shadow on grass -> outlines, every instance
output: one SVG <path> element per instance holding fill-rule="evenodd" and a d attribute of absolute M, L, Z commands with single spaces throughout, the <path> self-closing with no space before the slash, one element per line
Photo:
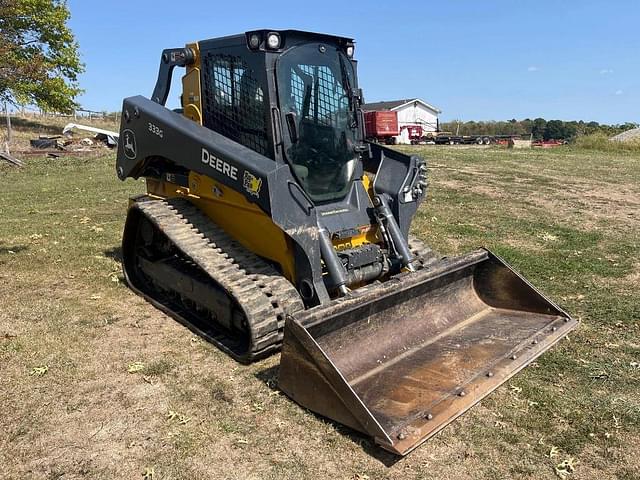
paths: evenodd
<path fill-rule="evenodd" d="M 387 467 L 391 467 L 403 458 L 387 451 L 374 443 L 372 439 L 342 424 L 305 409 L 310 414 L 322 422 L 331 425 L 337 432 L 346 437 L 351 441 L 356 444 L 366 453 L 379 461 Z M 255 377 L 266 384 L 270 388 L 275 391 L 279 391 L 286 397 L 277 385 L 279 366 L 273 366 L 256 372 Z M 303 378 L 299 381 L 308 381 Z"/>
<path fill-rule="evenodd" d="M 114 260 L 121 263 L 122 261 L 122 250 L 121 246 L 116 246 L 118 247 L 113 247 L 104 251 L 103 253 L 106 257 Z"/>
<path fill-rule="evenodd" d="M 0 255 L 5 254 L 13 254 L 21 252 L 30 248 L 26 245 L 4 246 L 0 244 Z"/>

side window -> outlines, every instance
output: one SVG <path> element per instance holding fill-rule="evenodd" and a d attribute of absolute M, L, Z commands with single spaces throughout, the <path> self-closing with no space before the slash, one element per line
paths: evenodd
<path fill-rule="evenodd" d="M 209 128 L 263 155 L 273 158 L 273 154 L 267 131 L 268 106 L 265 100 L 264 93 L 253 72 L 240 57 L 228 55 L 210 53 L 204 56 L 203 91 L 204 125 Z"/>

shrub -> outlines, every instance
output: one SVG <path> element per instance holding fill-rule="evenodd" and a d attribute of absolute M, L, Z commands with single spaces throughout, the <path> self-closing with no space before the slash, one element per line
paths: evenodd
<path fill-rule="evenodd" d="M 640 139 L 629 140 L 625 142 L 617 141 L 611 141 L 608 136 L 602 133 L 595 133 L 597 134 L 579 136 L 574 140 L 573 145 L 581 149 L 596 150 L 612 152 L 632 152 L 636 153 L 640 152 Z"/>

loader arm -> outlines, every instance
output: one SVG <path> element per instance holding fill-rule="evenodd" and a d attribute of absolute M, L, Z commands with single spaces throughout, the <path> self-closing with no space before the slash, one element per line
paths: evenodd
<path fill-rule="evenodd" d="M 312 285 L 314 292 L 310 300 L 315 304 L 330 300 L 320 272 L 314 265 L 320 264 L 320 253 L 318 243 L 317 213 L 296 182 L 286 165 L 280 165 L 254 151 L 192 121 L 142 96 L 125 99 L 122 112 L 129 113 L 129 121 L 123 122 L 121 134 L 125 141 L 120 143 L 118 149 L 117 173 L 120 179 L 145 177 L 176 184 L 183 183 L 182 187 L 188 189 L 192 186 L 189 182 L 189 174 L 193 178 L 194 174 L 213 179 L 216 183 L 242 195 L 247 203 L 254 204 L 294 241 L 297 254 L 295 283 Z M 260 188 L 257 194 L 245 185 L 246 177 L 260 183 Z M 128 136 L 135 142 L 135 154 L 127 155 L 126 144 Z M 202 192 L 197 187 L 185 194 L 199 197 Z"/>

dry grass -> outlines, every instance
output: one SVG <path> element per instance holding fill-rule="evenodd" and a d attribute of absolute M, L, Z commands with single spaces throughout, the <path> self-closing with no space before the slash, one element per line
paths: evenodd
<path fill-rule="evenodd" d="M 70 123 L 74 123 L 91 126 L 108 130 L 119 131 L 119 125 L 112 119 L 93 119 L 90 121 L 86 118 L 79 117 L 76 121 L 71 117 L 67 118 L 63 117 L 43 117 L 26 115 L 28 116 L 16 116 L 11 118 L 12 126 L 12 141 L 10 145 L 10 151 L 15 152 L 27 150 L 30 148 L 29 140 L 37 138 L 40 135 L 50 136 L 57 135 L 61 135 L 63 127 Z M 3 146 L 7 136 L 4 116 L 0 123 L 0 136 Z M 93 136 L 87 132 L 78 134 L 80 138 Z"/>
<path fill-rule="evenodd" d="M 120 237 L 128 196 L 144 189 L 142 182 L 119 182 L 114 175 L 114 158 L 49 160 L 31 157 L 23 170 L 0 165 L 3 192 L 0 204 L 0 412 L 0 461 L 3 479 L 141 478 L 147 468 L 155 469 L 154 479 L 245 478 L 369 478 L 446 479 L 557 478 L 552 467 L 571 456 L 580 462 L 570 479 L 634 479 L 640 469 L 640 402 L 637 386 L 640 380 L 638 328 L 639 252 L 640 156 L 587 152 L 582 150 L 518 151 L 415 147 L 433 165 L 430 196 L 417 215 L 414 232 L 445 253 L 457 253 L 483 244 L 497 251 L 583 322 L 571 337 L 412 454 L 398 461 L 347 429 L 306 412 L 274 389 L 278 355 L 250 367 L 240 366 L 132 293 L 122 282 L 118 261 Z M 140 362 L 139 372 L 128 372 L 135 362 Z M 558 447 L 558 456 L 548 458 L 552 447 Z"/>
<path fill-rule="evenodd" d="M 580 136 L 575 139 L 575 146 L 582 149 L 586 149 L 606 152 L 625 153 L 634 153 L 636 154 L 640 152 L 640 139 L 633 139 L 625 141 L 611 141 L 607 135 L 603 134 L 591 134 L 593 135 Z"/>

